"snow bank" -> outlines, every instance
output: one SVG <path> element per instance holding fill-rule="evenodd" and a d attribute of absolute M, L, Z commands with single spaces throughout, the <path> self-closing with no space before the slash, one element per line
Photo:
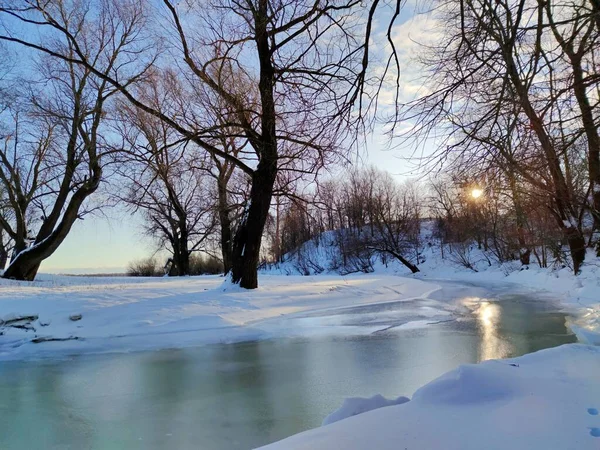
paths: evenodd
<path fill-rule="evenodd" d="M 22 327 L 0 327 L 0 359 L 58 356 L 62 354 L 146 350 L 191 346 L 208 343 L 224 343 L 301 333 L 329 332 L 332 328 L 329 324 L 311 320 L 311 327 L 298 330 L 278 327 L 266 321 L 303 312 L 424 298 L 441 287 L 435 283 L 386 275 L 323 276 L 315 277 L 261 275 L 259 289 L 247 291 L 219 276 L 172 278 L 114 278 L 45 276 L 32 283 L 0 279 L 0 319 L 28 316 L 36 316 Z M 367 333 L 378 330 L 380 326 L 365 328 Z M 82 315 L 80 320 L 70 319 Z"/>
<path fill-rule="evenodd" d="M 331 424 L 347 418 L 367 412 L 376 409 L 389 406 L 398 405 L 408 402 L 411 399 L 401 396 L 395 399 L 388 399 L 379 394 L 377 394 L 369 398 L 355 397 L 345 399 L 341 407 L 329 415 L 324 419 L 322 424 L 323 426 Z"/>
<path fill-rule="evenodd" d="M 505 450 L 560 449 L 597 450 L 600 446 L 600 416 L 596 413 L 600 407 L 600 348 L 578 344 L 571 344 L 508 360 L 487 361 L 477 365 L 466 365 L 448 373 L 419 389 L 410 401 L 403 404 L 377 409 L 296 435 L 263 448 L 267 450 L 328 450 L 332 449 L 359 450 L 370 448 L 381 450 L 409 449 L 414 450 L 436 449 L 453 450 Z"/>

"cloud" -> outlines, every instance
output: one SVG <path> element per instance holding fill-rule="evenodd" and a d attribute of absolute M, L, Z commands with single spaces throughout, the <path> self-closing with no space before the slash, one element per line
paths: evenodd
<path fill-rule="evenodd" d="M 429 90 L 425 84 L 425 68 L 422 61 L 425 56 L 426 47 L 436 43 L 441 39 L 442 35 L 441 25 L 431 12 L 423 13 L 416 12 L 397 25 L 393 27 L 391 37 L 398 57 L 400 68 L 398 98 L 399 103 L 406 103 L 428 93 Z M 379 95 L 379 106 L 392 112 L 396 102 L 396 71 L 393 67 L 385 73 L 385 62 L 393 50 L 386 36 L 387 28 L 379 31 L 374 39 L 375 47 L 381 62 L 373 71 L 373 75 L 380 79 L 384 76 L 384 82 Z"/>

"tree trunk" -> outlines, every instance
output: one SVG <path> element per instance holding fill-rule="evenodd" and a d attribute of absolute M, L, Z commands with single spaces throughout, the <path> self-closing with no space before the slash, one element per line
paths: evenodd
<path fill-rule="evenodd" d="M 190 255 L 187 249 L 179 252 L 175 261 L 177 268 L 177 276 L 185 276 L 190 275 Z"/>
<path fill-rule="evenodd" d="M 8 253 L 4 246 L 3 245 L 0 249 L 0 270 L 4 270 L 5 267 L 8 260 Z"/>
<path fill-rule="evenodd" d="M 559 157 L 541 118 L 531 103 L 527 89 L 524 85 L 516 68 L 516 64 L 509 49 L 504 48 L 505 59 L 511 80 L 519 98 L 524 112 L 530 121 L 531 126 L 541 145 L 552 178 L 554 191 L 553 200 L 556 206 L 558 225 L 562 231 L 569 245 L 573 265 L 574 273 L 578 274 L 585 257 L 585 239 L 581 230 L 574 222 L 576 217 L 575 210 L 570 193 L 570 189 L 563 174 Z"/>
<path fill-rule="evenodd" d="M 591 206 L 591 210 L 593 218 L 593 233 L 600 233 L 600 137 L 594 116 L 592 107 L 588 98 L 580 59 L 571 58 L 572 62 L 574 77 L 574 92 L 581 110 L 582 121 L 586 135 L 588 147 L 588 168 L 592 199 Z M 592 246 L 596 243 L 592 241 Z"/>
<path fill-rule="evenodd" d="M 275 161 L 269 163 L 263 159 L 254 173 L 250 198 L 250 203 L 247 207 L 235 236 L 233 247 L 232 281 L 247 289 L 254 289 L 258 287 L 258 268 L 262 236 L 268 216 L 277 169 Z"/>
<path fill-rule="evenodd" d="M 600 137 L 593 107 L 588 96 L 584 70 L 582 62 L 585 48 L 582 43 L 577 44 L 579 49 L 575 51 L 575 42 L 574 36 L 567 40 L 563 39 L 555 23 L 551 22 L 552 29 L 558 42 L 570 61 L 573 74 L 573 91 L 581 113 L 581 119 L 586 137 L 588 149 L 588 171 L 592 197 L 591 208 L 593 220 L 593 233 L 600 232 Z M 592 0 L 591 4 L 595 17 L 596 26 L 600 32 L 600 1 Z M 546 5 L 548 17 L 552 17 L 551 5 Z M 594 238 L 589 242 L 594 246 Z"/>
<path fill-rule="evenodd" d="M 15 256 L 4 273 L 3 278 L 29 281 L 33 281 L 38 271 L 42 261 L 51 256 L 62 243 L 67 236 L 78 217 L 80 207 L 87 197 L 97 190 L 100 181 L 102 172 L 99 166 L 95 165 L 92 170 L 93 176 L 81 187 L 72 196 L 60 222 L 57 227 L 46 235 L 39 232 L 35 242 L 32 246 L 22 251 Z M 48 231 L 49 229 L 42 224 L 42 229 Z"/>
<path fill-rule="evenodd" d="M 580 268 L 584 261 L 586 253 L 586 244 L 585 239 L 583 235 L 580 230 L 575 227 L 569 227 L 564 230 L 564 233 L 567 239 L 570 251 L 573 264 L 573 270 L 576 275 L 580 272 Z"/>
<path fill-rule="evenodd" d="M 400 261 L 405 266 L 410 269 L 413 274 L 416 273 L 420 272 L 419 268 L 415 265 L 410 262 L 401 255 L 393 251 L 389 250 L 387 250 L 387 251 Z"/>
<path fill-rule="evenodd" d="M 269 17 L 269 0 L 259 0 L 254 14 L 255 36 L 259 64 L 260 68 L 259 91 L 261 103 L 261 130 L 260 137 L 256 139 L 253 145 L 257 151 L 260 161 L 252 176 L 252 184 L 250 196 L 250 202 L 243 216 L 235 237 L 233 246 L 232 281 L 247 289 L 254 289 L 258 287 L 258 268 L 262 236 L 268 216 L 274 185 L 276 180 L 278 156 L 276 126 L 276 111 L 274 97 L 275 73 L 272 62 L 271 42 L 267 28 Z"/>
<path fill-rule="evenodd" d="M 521 201 L 521 197 L 517 187 L 515 175 L 511 169 L 510 169 L 505 172 L 509 180 L 513 203 L 515 210 L 517 232 L 517 236 L 519 247 L 519 259 L 522 265 L 530 265 L 531 248 L 530 249 L 526 239 L 525 229 L 526 227 L 526 215 Z"/>
<path fill-rule="evenodd" d="M 180 229 L 179 236 L 179 257 L 178 262 L 179 276 L 186 276 L 190 275 L 190 255 L 188 239 L 187 224 L 187 217 L 184 215 L 181 219 L 179 225 Z"/>
<path fill-rule="evenodd" d="M 218 211 L 221 228 L 220 245 L 222 254 L 224 274 L 228 274 L 231 269 L 232 265 L 232 240 L 231 219 L 229 213 L 229 205 L 227 195 L 227 183 L 220 176 L 217 181 L 218 187 Z"/>

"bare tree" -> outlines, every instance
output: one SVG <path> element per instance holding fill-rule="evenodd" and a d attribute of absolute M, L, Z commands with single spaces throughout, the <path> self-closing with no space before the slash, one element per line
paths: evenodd
<path fill-rule="evenodd" d="M 201 127 L 155 109 L 136 96 L 120 78 L 98 70 L 96 62 L 80 48 L 78 35 L 71 24 L 65 23 L 64 17 L 69 16 L 67 6 L 61 2 L 59 9 L 44 2 L 27 0 L 24 7 L 3 7 L 0 11 L 24 22 L 48 29 L 58 39 L 72 43 L 73 54 L 50 50 L 43 42 L 5 34 L 1 39 L 27 46 L 82 65 L 115 87 L 137 107 L 157 117 L 204 150 L 232 163 L 251 179 L 248 205 L 239 222 L 232 246 L 232 280 L 246 288 L 257 288 L 257 272 L 263 231 L 268 217 L 278 171 L 287 165 L 295 171 L 312 172 L 346 151 L 352 142 L 341 143 L 360 128 L 364 117 L 363 103 L 369 60 L 369 45 L 373 20 L 379 0 L 368 6 L 357 0 L 297 1 L 289 3 L 267 0 L 192 2 L 184 8 L 169 0 L 162 2 L 171 21 L 177 63 L 194 84 L 199 84 L 226 103 L 233 113 L 227 127 L 242 130 L 241 136 L 248 141 L 253 153 L 245 158 L 234 156 L 213 145 L 215 126 Z M 244 92 L 234 83 L 215 75 L 223 72 L 214 69 L 225 64 L 234 64 L 245 77 Z M 398 16 L 399 2 L 392 14 L 392 22 Z"/>
<path fill-rule="evenodd" d="M 29 120 L 36 124 L 27 123 L 27 129 L 20 129 L 21 120 L 16 120 L 12 133 L 4 138 L 0 154 L 1 161 L 0 179 L 10 201 L 13 223 L 2 225 L 15 243 L 14 256 L 3 277 L 33 281 L 42 261 L 54 253 L 67 236 L 76 220 L 89 211 L 88 199 L 98 188 L 101 182 L 107 147 L 102 131 L 108 102 L 116 90 L 105 78 L 119 76 L 127 67 L 135 27 L 143 21 L 140 12 L 132 9 L 109 9 L 116 5 L 104 5 L 91 23 L 82 19 L 89 10 L 82 9 L 66 14 L 60 2 L 46 5 L 50 13 L 60 17 L 61 23 L 77 35 L 77 42 L 48 40 L 48 53 L 56 53 L 65 56 L 60 59 L 44 56 L 37 67 L 47 87 L 32 97 L 33 110 L 29 111 Z M 94 62 L 94 69 L 76 63 L 73 59 L 79 52 Z M 10 10 L 18 15 L 27 11 L 28 7 Z M 32 139 L 22 139 L 29 135 Z"/>
<path fill-rule="evenodd" d="M 419 259 L 419 238 L 421 229 L 420 200 L 412 186 L 408 184 L 401 186 L 396 183 L 387 172 L 379 172 L 374 188 L 375 193 L 372 200 L 373 220 L 375 232 L 367 241 L 367 245 L 381 253 L 388 253 L 414 273 L 420 272 L 417 266 Z M 414 249 L 414 259 L 406 255 Z M 412 263 L 411 259 L 417 263 Z"/>
<path fill-rule="evenodd" d="M 551 199 L 550 210 L 570 249 L 574 270 L 577 274 L 585 256 L 585 243 L 581 220 L 582 206 L 569 175 L 570 149 L 578 147 L 584 135 L 593 148 L 593 130 L 586 131 L 584 120 L 585 101 L 579 102 L 580 113 L 570 104 L 575 89 L 594 89 L 598 78 L 590 73 L 578 81 L 574 81 L 576 66 L 557 40 L 556 32 L 552 31 L 552 15 L 561 14 L 560 22 L 572 43 L 591 33 L 593 16 L 588 13 L 584 18 L 580 13 L 584 8 L 574 4 L 564 5 L 560 14 L 557 7 L 546 8 L 544 2 L 534 3 L 523 0 L 508 2 L 492 0 L 459 0 L 439 4 L 437 15 L 444 23 L 443 39 L 428 52 L 429 85 L 435 86 L 434 91 L 410 105 L 405 117 L 416 121 L 423 134 L 442 127 L 450 137 L 434 156 L 437 161 L 459 160 L 469 162 L 471 167 L 499 167 L 527 182 L 531 187 L 548 193 Z M 595 40 L 591 38 L 581 45 L 589 52 Z M 589 175 L 591 184 L 595 176 L 592 170 Z M 590 154 L 594 166 L 594 149 Z"/>
<path fill-rule="evenodd" d="M 217 224 L 215 209 L 214 192 L 204 172 L 198 171 L 194 166 L 194 162 L 187 150 L 186 141 L 182 142 L 172 129 L 157 118 L 125 104 L 120 104 L 117 119 L 117 127 L 125 143 L 125 149 L 117 156 L 120 167 L 118 173 L 125 181 L 125 192 L 116 194 L 121 200 L 131 206 L 133 212 L 141 212 L 144 222 L 145 233 L 156 240 L 160 247 L 168 251 L 172 256 L 169 260 L 169 275 L 185 276 L 190 274 L 190 257 L 192 253 L 208 249 Z M 159 101 L 156 88 L 149 94 L 153 97 L 149 102 L 155 104 Z"/>

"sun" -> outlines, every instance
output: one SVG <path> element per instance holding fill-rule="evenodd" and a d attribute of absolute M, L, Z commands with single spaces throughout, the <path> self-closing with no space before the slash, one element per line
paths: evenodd
<path fill-rule="evenodd" d="M 478 188 L 474 188 L 473 190 L 472 188 L 471 194 L 472 198 L 477 199 L 483 196 L 483 190 Z"/>

